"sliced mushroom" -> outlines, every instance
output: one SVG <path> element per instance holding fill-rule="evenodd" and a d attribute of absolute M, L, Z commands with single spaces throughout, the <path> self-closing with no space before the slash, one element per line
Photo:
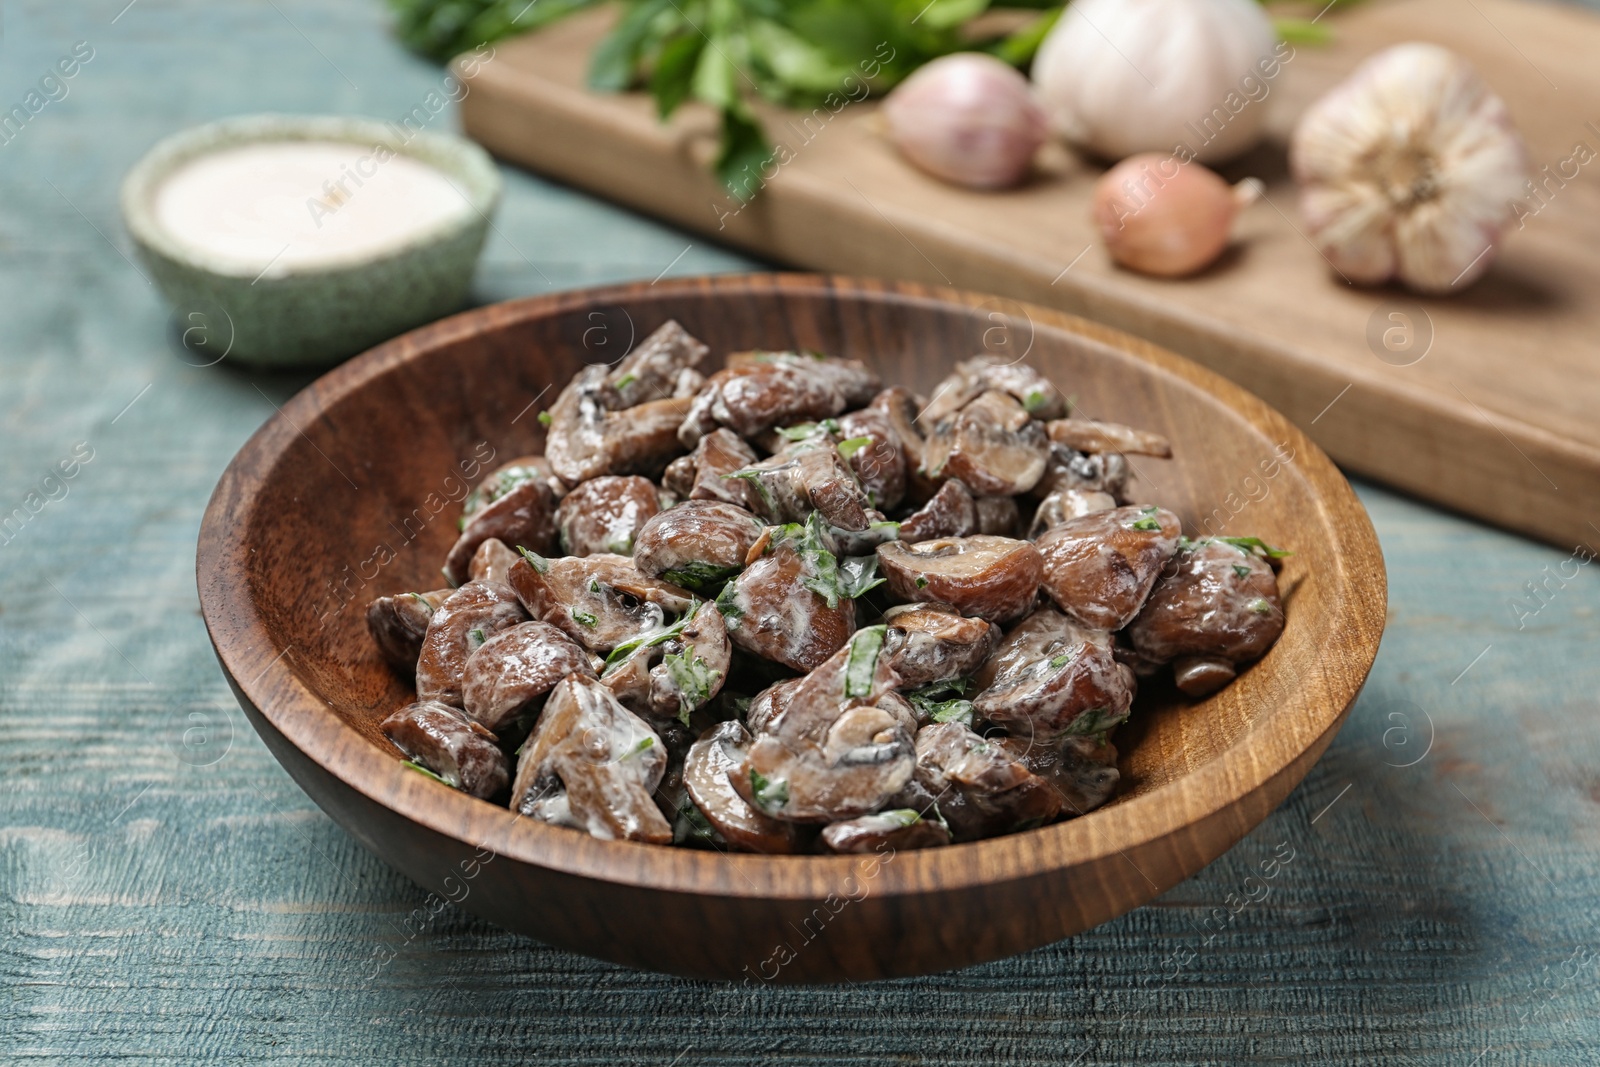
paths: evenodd
<path fill-rule="evenodd" d="M 472 514 L 465 522 L 461 533 L 447 556 L 443 572 L 450 581 L 460 583 L 469 580 L 471 563 L 479 547 L 492 537 L 511 547 L 523 547 L 540 554 L 552 552 L 556 544 L 555 514 L 558 501 L 543 479 L 529 478 L 519 482 L 502 495 Z"/>
<path fill-rule="evenodd" d="M 475 514 L 496 501 L 524 482 L 532 480 L 540 482 L 549 488 L 552 498 L 558 500 L 566 494 L 568 488 L 545 457 L 536 454 L 517 458 L 493 471 L 470 492 L 464 501 L 462 527 Z"/>
<path fill-rule="evenodd" d="M 618 399 L 615 407 L 630 408 L 646 402 L 676 396 L 682 372 L 697 367 L 709 351 L 707 346 L 692 336 L 676 320 L 668 320 L 649 335 L 612 369 L 607 379 Z"/>
<path fill-rule="evenodd" d="M 1061 798 L 1061 814 L 1068 817 L 1082 815 L 1102 805 L 1112 796 L 1120 779 L 1116 748 L 1102 737 L 1068 737 L 1056 744 L 1038 744 L 1024 738 L 1005 738 L 1000 743 L 1009 755 L 1052 786 Z"/>
<path fill-rule="evenodd" d="M 1176 658 L 1172 663 L 1175 686 L 1191 697 L 1202 697 L 1218 690 L 1233 680 L 1237 675 L 1237 667 L 1233 662 L 1219 657 L 1190 657 Z"/>
<path fill-rule="evenodd" d="M 666 719 L 677 718 L 687 725 L 690 713 L 708 704 L 720 691 L 728 675 L 731 663 L 732 647 L 723 616 L 714 605 L 703 604 L 674 636 L 657 646 L 661 653 L 661 661 L 651 669 L 650 706 L 655 716 Z"/>
<path fill-rule="evenodd" d="M 1284 615 L 1274 571 L 1252 548 L 1250 539 L 1241 546 L 1222 540 L 1208 539 L 1180 548 L 1165 572 L 1161 575 L 1139 615 L 1128 628 L 1127 635 L 1136 650 L 1149 659 L 1168 662 L 1183 657 L 1200 657 L 1224 661 L 1236 665 L 1261 657 L 1282 634 Z M 1190 686 L 1206 692 L 1199 673 Z"/>
<path fill-rule="evenodd" d="M 884 654 L 889 664 L 900 677 L 904 688 L 913 688 L 966 676 L 978 670 L 1000 644 L 1000 629 L 981 619 L 964 617 L 952 611 L 933 606 L 899 606 L 884 615 L 887 631 Z"/>
<path fill-rule="evenodd" d="M 888 512 L 899 505 L 906 493 L 907 463 L 904 447 L 887 414 L 874 408 L 864 408 L 842 416 L 839 421 L 841 452 L 846 453 L 848 463 L 867 493 L 874 507 Z"/>
<path fill-rule="evenodd" d="M 912 805 L 925 818 L 942 817 L 956 843 L 1032 828 L 1053 820 L 1059 813 L 1062 801 L 1056 790 L 1009 754 L 998 740 L 986 739 L 960 723 L 950 722 L 924 726 L 916 736 L 916 784 L 920 789 L 912 792 Z"/>
<path fill-rule="evenodd" d="M 376 599 L 369 604 L 366 616 L 369 629 L 381 654 L 398 675 L 408 679 L 414 677 L 418 659 L 431 616 L 455 590 L 444 589 L 425 593 L 410 592 Z"/>
<path fill-rule="evenodd" d="M 585 557 L 567 557 L 546 560 L 536 556 L 526 557 L 511 568 L 510 583 L 531 615 L 558 628 L 591 652 L 605 653 L 626 642 L 664 629 L 668 615 L 682 615 L 695 600 L 688 590 L 641 574 L 627 557 L 599 553 Z"/>
<path fill-rule="evenodd" d="M 752 699 L 745 713 L 745 720 L 750 733 L 761 733 L 768 732 L 772 723 L 788 704 L 805 678 L 794 678 L 778 682 L 763 690 Z"/>
<path fill-rule="evenodd" d="M 1055 491 L 1044 497 L 1039 503 L 1026 538 L 1037 542 L 1043 534 L 1067 521 L 1093 512 L 1111 509 L 1117 506 L 1116 500 L 1110 494 L 1100 491 L 1067 488 Z"/>
<path fill-rule="evenodd" d="M 935 423 L 923 449 L 922 470 L 927 476 L 937 478 L 960 478 L 975 493 L 986 495 L 1007 495 L 1030 491 L 1044 475 L 1050 447 L 1042 425 L 1032 420 L 1022 405 L 1008 394 L 991 390 L 980 395 L 960 410 Z"/>
<path fill-rule="evenodd" d="M 727 426 L 743 437 L 753 437 L 770 428 L 835 416 L 845 409 L 845 399 L 827 378 L 787 362 L 750 362 L 730 366 L 709 377 L 678 426 L 678 439 L 684 448 L 695 448 L 700 438 L 720 426 Z"/>
<path fill-rule="evenodd" d="M 810 376 L 826 381 L 840 396 L 842 403 L 840 411 L 865 406 L 882 386 L 879 377 L 859 360 L 824 355 L 813 351 L 802 352 L 788 351 L 747 351 L 732 353 L 728 356 L 727 365 L 735 369 L 775 364 L 791 366 Z"/>
<path fill-rule="evenodd" d="M 943 821 L 924 817 L 915 810 L 902 807 L 830 824 L 822 831 L 821 838 L 824 845 L 831 852 L 845 854 L 900 851 L 947 845 L 951 840 L 951 832 Z"/>
<path fill-rule="evenodd" d="M 1121 631 L 1139 612 L 1166 563 L 1176 551 L 1181 530 L 1180 520 L 1170 511 L 1154 506 L 1128 506 L 1091 513 L 1068 521 L 1048 531 L 1036 544 L 1044 562 L 1043 588 L 1064 613 L 1089 629 Z"/>
<path fill-rule="evenodd" d="M 748 486 L 752 510 L 770 524 L 804 522 L 814 510 L 822 514 L 832 526 L 851 531 L 865 531 L 872 521 L 873 509 L 865 491 L 829 434 L 822 433 L 790 445 L 768 459 L 723 477 L 728 480 L 743 480 Z"/>
<path fill-rule="evenodd" d="M 742 767 L 751 738 L 749 731 L 737 721 L 727 721 L 709 730 L 690 748 L 684 770 L 684 780 L 689 795 L 697 809 L 730 847 L 743 851 L 770 854 L 788 854 L 798 851 L 799 829 L 796 824 L 769 817 L 756 810 L 735 789 L 732 777 Z"/>
<path fill-rule="evenodd" d="M 693 403 L 691 397 L 652 400 L 618 410 L 622 400 L 608 379 L 608 367 L 591 364 L 572 380 L 551 408 L 545 454 L 557 473 L 571 485 L 607 474 L 659 474 L 680 451 L 676 431 Z"/>
<path fill-rule="evenodd" d="M 1111 495 L 1116 503 L 1125 500 L 1129 471 L 1125 457 L 1119 453 L 1083 453 L 1058 444 L 1051 444 L 1045 473 L 1030 494 L 1041 499 L 1053 493 L 1071 489 L 1102 492 Z"/>
<path fill-rule="evenodd" d="M 1014 496 L 982 496 L 974 499 L 977 524 L 976 533 L 1006 537 L 1015 537 L 1019 534 L 1020 512 Z"/>
<path fill-rule="evenodd" d="M 1050 607 L 1041 607 L 1020 623 L 1003 640 L 997 652 L 974 678 L 980 688 L 973 705 L 980 716 L 1006 727 L 1012 733 L 1040 745 L 1060 737 L 1100 735 L 1127 718 L 1135 692 L 1134 674 L 1114 657 L 1109 633 L 1084 628 Z"/>
<path fill-rule="evenodd" d="M 924 435 L 917 425 L 917 418 L 922 405 L 919 399 L 906 387 L 894 386 L 881 392 L 873 398 L 870 407 L 885 414 L 905 456 L 907 468 L 907 493 L 916 501 L 927 500 L 939 486 L 921 473 L 925 443 Z"/>
<path fill-rule="evenodd" d="M 814 522 L 804 527 L 770 528 L 751 550 L 750 564 L 722 591 L 717 604 L 725 618 L 732 642 L 746 651 L 803 672 L 817 668 L 845 644 L 855 627 L 854 599 L 839 595 L 837 578 L 827 572 L 838 563 Z"/>
<path fill-rule="evenodd" d="M 512 792 L 512 809 L 542 820 L 577 827 L 598 838 L 635 840 L 661 844 L 672 842 L 672 828 L 651 798 L 665 774 L 668 757 L 663 742 L 644 720 L 628 711 L 598 681 L 571 674 L 554 687 L 534 732 L 522 748 Z"/>
<path fill-rule="evenodd" d="M 1090 453 L 1128 453 L 1165 458 L 1171 458 L 1172 448 L 1168 439 L 1161 435 L 1120 424 L 1079 418 L 1066 418 L 1050 421 L 1047 426 L 1048 435 L 1052 442 L 1077 450 Z"/>
<path fill-rule="evenodd" d="M 536 704 L 561 678 L 574 673 L 590 677 L 595 675 L 585 651 L 558 629 L 543 622 L 525 622 L 501 631 L 490 638 L 468 657 L 463 670 L 462 691 L 463 708 L 472 719 L 490 730 L 501 731 Z"/>
<path fill-rule="evenodd" d="M 484 581 L 470 581 L 449 596 L 431 615 L 416 665 L 416 689 L 420 701 L 435 700 L 454 706 L 461 706 L 463 673 L 468 657 L 495 634 L 527 620 L 527 615 L 513 590 L 506 585 Z"/>
<path fill-rule="evenodd" d="M 983 393 L 992 390 L 1009 394 L 1034 418 L 1044 420 L 1060 418 L 1066 414 L 1067 406 L 1064 398 L 1052 383 L 1031 366 L 991 355 L 977 357 L 958 363 L 950 375 L 936 388 L 921 418 L 926 425 L 933 425 L 964 407 Z"/>
<path fill-rule="evenodd" d="M 701 593 L 714 595 L 728 580 L 742 570 L 752 548 L 765 530 L 760 520 L 740 506 L 709 500 L 690 500 L 658 514 L 645 523 L 635 539 L 633 561 L 640 572 Z"/>
<path fill-rule="evenodd" d="M 471 580 L 484 580 L 507 584 L 509 569 L 520 557 L 518 553 L 497 538 L 489 538 L 482 543 L 474 553 L 469 566 L 469 576 Z"/>
<path fill-rule="evenodd" d="M 380 729 L 409 760 L 431 772 L 450 786 L 475 797 L 488 799 L 503 791 L 509 780 L 508 761 L 490 731 L 466 718 L 460 710 L 437 701 L 419 701 L 395 712 L 381 723 Z"/>
<path fill-rule="evenodd" d="M 1002 624 L 1025 614 L 1034 602 L 1043 573 L 1043 560 L 1032 544 L 1000 537 L 977 535 L 971 537 L 938 539 L 911 544 L 901 541 L 886 543 L 877 549 L 879 564 L 893 595 L 901 600 L 950 604 L 962 614 Z"/>
<path fill-rule="evenodd" d="M 582 483 L 574 488 L 562 502 L 556 513 L 556 522 L 563 551 L 569 556 L 584 556 L 602 552 L 630 556 L 638 530 L 660 510 L 658 489 L 650 480 L 637 476 L 602 476 Z"/>
<path fill-rule="evenodd" d="M 911 543 L 945 538 L 969 536 L 978 533 L 978 519 L 975 501 L 971 493 L 959 479 L 951 479 L 944 482 L 935 494 L 918 509 L 900 523 L 899 539 Z"/>
<path fill-rule="evenodd" d="M 682 495 L 689 499 L 719 501 L 749 508 L 751 489 L 745 481 L 727 476 L 759 461 L 756 453 L 742 438 L 728 430 L 719 428 L 701 438 L 690 459 L 694 466 L 694 474 L 688 490 Z"/>
<path fill-rule="evenodd" d="M 899 681 L 881 654 L 885 629 L 880 626 L 863 630 L 798 685 L 784 708 L 750 744 L 746 760 L 732 781 L 739 794 L 765 815 L 796 822 L 829 823 L 873 812 L 910 780 L 914 766 L 912 738 L 902 717 L 876 705 Z"/>

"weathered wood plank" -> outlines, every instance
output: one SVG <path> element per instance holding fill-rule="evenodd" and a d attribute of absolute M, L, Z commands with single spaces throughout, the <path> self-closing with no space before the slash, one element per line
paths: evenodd
<path fill-rule="evenodd" d="M 196 614 L 192 550 L 201 509 L 227 458 L 299 381 L 182 365 L 148 286 L 93 227 L 126 251 L 115 213 L 114 179 L 158 136 L 199 118 L 271 107 L 397 115 L 422 98 L 440 77 L 387 42 L 378 4 L 260 3 L 216 7 L 142 0 L 113 24 L 122 0 L 89 8 L 38 3 L 8 7 L 0 100 L 14 100 L 74 40 L 92 39 L 97 58 L 0 156 L 7 191 L 0 219 L 0 515 L 22 502 L 50 465 L 87 440 L 96 456 L 0 553 L 0 1062 L 42 1062 L 655 1063 L 1259 1063 L 1572 1064 L 1599 1060 L 1595 915 L 1600 913 L 1600 736 L 1596 730 L 1600 593 L 1586 567 L 1520 629 L 1508 602 L 1566 556 L 1364 488 L 1389 559 L 1392 619 L 1375 673 L 1347 726 L 1292 800 L 1228 855 L 1151 906 L 1030 956 L 930 979 L 825 991 L 710 986 L 620 970 L 509 936 L 446 906 L 433 915 L 424 894 L 373 860 L 304 798 L 233 709 Z M 661 272 L 691 239 L 522 175 L 508 172 L 509 194 L 478 283 L 485 300 Z M 1296 851 L 1261 900 L 1223 922 L 1215 915 L 1283 841 Z M 745 262 L 695 241 L 673 273 L 737 268 Z M 183 745 L 191 711 L 211 717 L 205 745 Z M 353 90 L 295 27 L 360 87 Z"/>

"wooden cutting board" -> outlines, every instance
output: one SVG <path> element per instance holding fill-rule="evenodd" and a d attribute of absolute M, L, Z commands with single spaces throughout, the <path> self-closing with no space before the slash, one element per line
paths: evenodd
<path fill-rule="evenodd" d="M 1267 195 L 1241 215 L 1234 248 L 1202 276 L 1178 282 L 1144 278 L 1114 267 L 1096 241 L 1087 215 L 1091 186 L 1102 169 L 1057 147 L 1046 148 L 1036 180 L 1019 191 L 983 195 L 946 186 L 907 166 L 881 138 L 870 101 L 812 115 L 766 111 L 770 135 L 789 149 L 787 161 L 755 202 L 738 211 L 705 166 L 715 147 L 713 117 L 688 107 L 663 127 L 643 94 L 602 95 L 583 89 L 587 57 L 611 21 L 607 11 L 587 14 L 501 45 L 475 75 L 461 109 L 467 133 L 504 158 L 763 257 L 811 269 L 910 279 L 994 293 L 998 343 L 1025 348 L 1027 329 L 1011 300 L 1048 304 L 1140 334 L 1230 376 L 1283 411 L 1347 469 L 1561 546 L 1600 540 L 1600 157 L 1600 52 L 1600 18 L 1580 10 L 1518 0 L 1371 0 L 1325 20 L 1337 37 L 1328 47 L 1300 47 L 1271 86 L 1269 140 L 1223 173 L 1263 179 Z M 1347 286 L 1302 236 L 1284 148 L 1294 121 L 1307 105 L 1373 51 L 1404 40 L 1434 40 L 1466 56 L 1505 98 L 1522 130 L 1545 189 L 1484 279 L 1447 299 Z"/>

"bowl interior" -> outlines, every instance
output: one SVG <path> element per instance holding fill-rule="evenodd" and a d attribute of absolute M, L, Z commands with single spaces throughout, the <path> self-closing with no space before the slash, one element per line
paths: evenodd
<path fill-rule="evenodd" d="M 1024 849 L 1065 863 L 1074 848 L 1118 848 L 1118 809 L 1158 803 L 1158 823 L 1201 818 L 1283 771 L 1332 735 L 1375 655 L 1384 602 L 1382 564 L 1364 512 L 1326 457 L 1262 402 L 1203 370 L 1111 330 L 1013 302 L 895 286 L 775 275 L 685 281 L 510 303 L 468 313 L 407 335 L 332 372 L 295 399 L 246 447 L 219 487 L 202 534 L 201 597 L 225 666 L 245 694 L 288 734 L 288 702 L 312 717 L 322 738 L 358 734 L 372 759 L 337 772 L 386 804 L 412 804 L 397 754 L 376 729 L 382 718 L 414 695 L 380 660 L 365 628 L 364 605 L 378 595 L 440 587 L 439 567 L 456 534 L 461 501 L 475 480 L 500 463 L 544 447 L 539 415 L 581 365 L 617 360 L 660 323 L 673 317 L 721 354 L 747 348 L 810 348 L 867 361 L 888 382 L 929 392 L 955 361 L 987 350 L 1027 360 L 1050 377 L 1084 414 L 1159 431 L 1173 440 L 1175 459 L 1133 458 L 1133 497 L 1175 509 L 1189 535 L 1254 535 L 1291 550 L 1281 573 L 1288 625 L 1280 642 L 1236 681 L 1209 699 L 1190 702 L 1162 683 L 1149 685 L 1117 740 L 1124 781 L 1110 805 L 1082 819 L 964 848 Z M 504 809 L 432 788 L 428 803 L 449 805 L 451 828 Z M 558 833 L 574 850 L 651 848 L 584 840 L 579 833 L 523 824 L 505 833 Z M 288 671 L 297 695 L 266 687 L 260 676 Z M 1212 797 L 1184 789 L 1209 767 Z M 739 857 L 741 863 L 818 863 L 826 860 Z M 939 863 L 940 848 L 896 867 Z M 225 565 L 207 564 L 208 537 Z"/>

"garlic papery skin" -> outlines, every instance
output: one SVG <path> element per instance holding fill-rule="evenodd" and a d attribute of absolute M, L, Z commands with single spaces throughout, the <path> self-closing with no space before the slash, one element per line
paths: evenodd
<path fill-rule="evenodd" d="M 1226 249 L 1238 210 L 1260 195 L 1260 182 L 1250 178 L 1234 187 L 1203 165 L 1155 153 L 1133 155 L 1108 170 L 1095 184 L 1092 215 L 1112 260 L 1131 270 L 1160 277 L 1179 277 L 1195 273 L 1212 263 Z"/>
<path fill-rule="evenodd" d="M 1207 163 L 1232 158 L 1254 145 L 1263 133 L 1271 80 L 1282 68 L 1276 33 L 1256 0 L 1074 0 L 1041 45 L 1031 70 L 1036 92 L 1054 128 L 1070 142 L 1112 161 L 1140 152 L 1179 153 Z"/>
<path fill-rule="evenodd" d="M 890 141 L 916 166 L 943 180 L 971 188 L 994 189 L 1014 186 L 1028 175 L 1034 156 L 1049 134 L 1047 119 L 1033 96 L 1029 82 L 1022 74 L 998 58 L 980 53 L 954 53 L 924 64 L 889 94 L 882 109 Z"/>
<path fill-rule="evenodd" d="M 1394 279 L 1419 292 L 1444 293 L 1465 287 L 1489 269 L 1530 169 L 1526 148 L 1506 107 L 1466 62 L 1436 44 L 1410 43 L 1391 47 L 1370 59 L 1304 113 L 1290 141 L 1290 169 L 1301 189 L 1300 201 L 1309 236 L 1340 275 L 1358 284 L 1377 284 Z"/>

